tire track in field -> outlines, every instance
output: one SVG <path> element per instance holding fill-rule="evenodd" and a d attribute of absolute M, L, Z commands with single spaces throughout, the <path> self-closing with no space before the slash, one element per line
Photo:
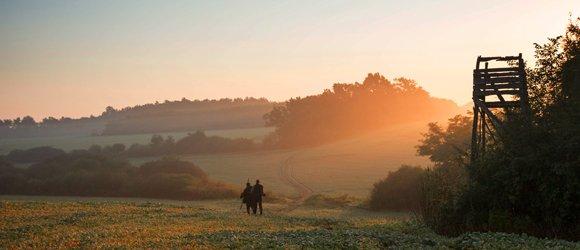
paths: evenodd
<path fill-rule="evenodd" d="M 297 154 L 296 153 L 281 162 L 280 169 L 280 177 L 282 181 L 294 188 L 298 192 L 299 196 L 296 200 L 293 201 L 285 211 L 286 212 L 290 212 L 298 207 L 315 192 L 312 189 L 297 179 L 294 174 L 294 168 L 292 162 Z"/>

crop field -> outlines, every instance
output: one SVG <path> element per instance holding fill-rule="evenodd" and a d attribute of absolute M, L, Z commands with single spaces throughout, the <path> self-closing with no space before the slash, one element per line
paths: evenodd
<path fill-rule="evenodd" d="M 579 244 L 564 241 L 544 240 L 526 236 L 495 233 L 471 233 L 452 238 L 437 235 L 413 220 L 407 214 L 370 212 L 352 205 L 332 207 L 302 206 L 291 211 L 285 210 L 286 204 L 265 204 L 266 210 L 264 216 L 249 216 L 239 209 L 238 200 L 202 201 L 195 202 L 130 199 L 79 198 L 0 196 L 0 249 L 25 248 L 218 248 L 374 248 L 416 249 L 420 248 L 455 249 L 511 249 L 515 248 L 538 249 L 579 249 Z"/>
<path fill-rule="evenodd" d="M 51 146 L 65 150 L 81 149 L 85 149 L 93 145 L 111 145 L 117 143 L 121 143 L 127 146 L 135 143 L 144 144 L 148 144 L 153 133 L 147 133 L 145 134 L 123 135 L 99 136 L 70 136 L 48 137 L 18 138 L 10 138 L 6 139 L 0 138 L 0 154 L 5 154 L 14 149 L 26 149 L 41 146 Z M 227 129 L 221 130 L 209 130 L 205 131 L 208 136 L 215 135 L 230 138 L 238 138 L 243 137 L 252 139 L 256 141 L 262 140 L 262 138 L 274 129 L 261 127 L 259 128 Z M 154 133 L 165 136 L 172 136 L 176 140 L 186 136 L 189 132 L 171 132 L 169 133 Z"/>
<path fill-rule="evenodd" d="M 403 164 L 407 164 L 427 166 L 430 164 L 428 158 L 416 156 L 414 147 L 418 142 L 421 133 L 427 126 L 423 123 L 411 123 L 373 132 L 363 136 L 320 146 L 294 150 L 281 150 L 247 153 L 199 155 L 192 155 L 180 156 L 185 160 L 191 161 L 206 171 L 211 177 L 240 187 L 248 178 L 252 182 L 256 179 L 260 179 L 265 186 L 267 192 L 274 192 L 292 196 L 300 192 L 294 183 L 289 183 L 287 174 L 315 194 L 336 195 L 346 194 L 360 198 L 366 197 L 374 182 L 385 177 L 389 171 L 395 170 Z M 152 158 L 131 159 L 133 163 L 138 164 L 151 160 Z"/>

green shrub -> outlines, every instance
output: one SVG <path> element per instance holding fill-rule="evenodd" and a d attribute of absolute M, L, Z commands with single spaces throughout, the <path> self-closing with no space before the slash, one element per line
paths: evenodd
<path fill-rule="evenodd" d="M 5 156 L 6 160 L 15 163 L 27 163 L 38 162 L 59 156 L 66 153 L 62 150 L 47 146 L 43 146 L 24 150 L 16 149 L 11 151 Z"/>
<path fill-rule="evenodd" d="M 464 202 L 458 208 L 464 220 L 472 222 L 473 230 L 488 230 L 519 233 L 523 232 L 534 235 L 580 240 L 580 167 L 580 127 L 563 125 L 549 115 L 539 120 L 551 119 L 549 128 L 539 125 L 524 125 L 519 120 L 506 122 L 506 132 L 502 137 L 502 143 L 488 151 L 482 160 L 474 163 L 469 170 L 471 183 L 463 198 Z M 580 118 L 572 113 L 580 114 L 580 108 L 569 106 L 563 108 L 571 111 L 569 118 L 572 124 L 580 124 Z"/>
<path fill-rule="evenodd" d="M 146 163 L 139 167 L 133 166 L 126 161 L 112 157 L 108 154 L 97 154 L 84 150 L 78 150 L 33 165 L 26 169 L 16 169 L 8 163 L 0 160 L 0 194 L 58 195 L 90 196 L 127 197 L 140 197 L 163 198 L 189 200 L 215 198 L 235 197 L 236 193 L 229 186 L 209 179 L 206 173 L 192 163 L 172 158 L 168 158 Z"/>
<path fill-rule="evenodd" d="M 416 211 L 419 207 L 420 203 L 420 185 L 422 176 L 424 172 L 423 168 L 404 165 L 396 171 L 389 173 L 387 177 L 374 184 L 374 186 L 371 192 L 369 202 L 369 207 L 374 210 Z"/>
<path fill-rule="evenodd" d="M 455 210 L 461 196 L 466 188 L 467 182 L 467 174 L 464 167 L 460 166 L 436 165 L 434 168 L 426 170 L 420 184 L 420 207 L 419 214 L 424 223 L 439 233 L 457 233 L 462 229 L 455 216 Z"/>
<path fill-rule="evenodd" d="M 206 180 L 208 178 L 207 174 L 201 169 L 194 164 L 190 163 L 191 162 L 182 161 L 177 158 L 173 157 L 165 157 L 161 159 L 149 162 L 142 164 L 138 172 L 143 175 L 151 175 L 160 173 L 183 174 L 190 175 L 197 178 Z"/>

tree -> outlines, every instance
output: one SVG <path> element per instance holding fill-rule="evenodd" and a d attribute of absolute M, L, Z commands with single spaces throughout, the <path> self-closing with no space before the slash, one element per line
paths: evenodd
<path fill-rule="evenodd" d="M 435 163 L 433 167 L 428 169 L 423 173 L 419 188 L 420 215 L 424 223 L 440 233 L 454 233 L 461 229 L 460 224 L 455 222 L 454 212 L 457 203 L 465 191 L 468 184 L 468 176 L 466 171 L 466 167 L 469 162 L 469 158 L 472 120 L 470 116 L 458 115 L 449 120 L 446 128 L 441 127 L 436 123 L 429 123 L 427 132 L 423 134 L 423 137 L 417 147 L 417 154 L 423 156 L 428 156 L 431 161 Z"/>
<path fill-rule="evenodd" d="M 41 123 L 43 127 L 44 126 L 51 126 L 58 125 L 59 120 L 55 118 L 51 116 L 51 117 L 44 118 Z"/>
<path fill-rule="evenodd" d="M 450 119 L 446 129 L 444 129 L 436 123 L 429 123 L 427 132 L 423 134 L 423 137 L 420 141 L 420 145 L 416 146 L 418 155 L 425 156 L 429 156 L 429 159 L 437 164 L 459 166 L 463 167 L 469 163 L 472 118 L 467 116 L 458 115 Z"/>
<path fill-rule="evenodd" d="M 117 111 L 116 109 L 110 106 L 107 106 L 105 110 L 102 114 L 102 116 L 107 117 L 105 116 L 110 116 L 116 113 Z"/>
<path fill-rule="evenodd" d="M 515 112 L 505 116 L 501 130 L 496 132 L 497 142 L 489 144 L 485 155 L 476 161 L 467 164 L 468 183 L 462 188 L 453 190 L 457 177 L 452 170 L 457 169 L 452 167 L 454 162 L 452 137 L 453 131 L 449 129 L 445 131 L 433 124 L 419 148 L 419 153 L 428 155 L 440 166 L 427 174 L 422 209 L 423 218 L 427 224 L 440 233 L 458 234 L 467 231 L 496 231 L 524 233 L 542 237 L 551 237 L 578 240 L 580 235 L 580 174 L 579 170 L 580 162 L 580 103 L 576 93 L 579 82 L 578 63 L 580 36 L 579 27 L 580 19 L 570 23 L 564 36 L 549 39 L 548 43 L 541 45 L 535 44 L 537 63 L 536 68 L 528 69 L 529 92 L 532 109 L 532 123 L 520 113 Z"/>
<path fill-rule="evenodd" d="M 103 149 L 102 146 L 95 144 L 89 147 L 88 151 L 93 154 L 101 154 Z"/>
<path fill-rule="evenodd" d="M 576 99 L 580 98 L 580 71 L 579 73 L 580 63 L 578 57 L 580 49 L 580 18 L 576 18 L 575 22 L 571 21 L 568 25 L 565 35 L 553 38 L 549 38 L 547 43 L 543 44 L 534 43 L 535 49 L 536 67 L 527 69 L 527 76 L 530 101 L 531 106 L 537 115 L 543 115 L 546 109 L 559 101 L 572 98 Z"/>
<path fill-rule="evenodd" d="M 36 125 L 36 121 L 30 116 L 26 116 L 24 117 L 23 117 L 20 123 L 21 126 L 28 127 L 35 127 Z"/>
<path fill-rule="evenodd" d="M 321 94 L 304 97 L 292 98 L 281 105 L 275 107 L 268 113 L 263 116 L 267 125 L 276 127 L 275 136 L 269 136 L 269 142 L 279 147 L 288 147 L 319 144 L 386 127 L 396 123 L 410 122 L 431 119 L 439 119 L 457 111 L 457 107 L 453 102 L 430 97 L 428 93 L 416 85 L 415 81 L 404 78 L 397 78 L 391 81 L 379 73 L 367 74 L 363 83 L 336 83 L 329 89 L 324 90 Z"/>
<path fill-rule="evenodd" d="M 5 119 L 3 122 L 4 127 L 11 128 L 13 125 L 14 124 L 12 120 L 8 119 Z"/>
<path fill-rule="evenodd" d="M 163 136 L 159 135 L 153 135 L 150 140 L 150 144 L 154 147 L 159 147 L 163 145 L 164 140 Z"/>

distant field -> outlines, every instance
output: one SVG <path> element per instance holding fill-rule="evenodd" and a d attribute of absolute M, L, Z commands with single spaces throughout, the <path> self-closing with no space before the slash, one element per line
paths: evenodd
<path fill-rule="evenodd" d="M 260 179 L 265 186 L 267 192 L 273 192 L 296 196 L 296 192 L 281 176 L 281 168 L 287 163 L 295 178 L 309 187 L 316 193 L 323 194 L 346 194 L 362 198 L 366 197 L 374 182 L 386 176 L 389 171 L 395 170 L 402 164 L 410 164 L 426 166 L 430 164 L 427 158 L 416 156 L 415 147 L 422 133 L 426 128 L 426 124 L 422 123 L 400 125 L 370 133 L 364 136 L 316 147 L 296 150 L 281 150 L 251 153 L 200 155 L 182 156 L 182 159 L 191 161 L 202 168 L 213 178 L 240 186 L 249 178 L 253 182 L 256 178 Z M 152 159 L 152 158 L 131 159 L 135 164 L 139 164 Z"/>
<path fill-rule="evenodd" d="M 208 249 L 240 248 L 261 249 L 269 248 L 300 249 L 306 248 L 331 249 L 354 249 L 358 248 L 373 249 L 423 249 L 427 248 L 446 249 L 578 249 L 580 244 L 563 241 L 548 240 L 525 236 L 497 233 L 472 233 L 453 238 L 439 236 L 416 222 L 408 221 L 408 215 L 397 213 L 377 213 L 350 206 L 334 207 L 320 207 L 304 206 L 290 212 L 285 212 L 285 204 L 265 204 L 265 214 L 261 216 L 249 216 L 239 209 L 239 200 L 185 202 L 135 199 L 75 198 L 60 198 L 0 196 L 0 248 L 4 249 L 105 248 L 197 248 Z"/>
<path fill-rule="evenodd" d="M 186 155 L 181 157 L 186 160 L 192 161 L 206 171 L 211 177 L 240 187 L 248 179 L 254 181 L 259 178 L 265 186 L 267 192 L 273 192 L 292 196 L 298 194 L 297 190 L 282 175 L 282 167 L 288 168 L 286 172 L 291 173 L 294 178 L 308 187 L 316 194 L 346 194 L 364 199 L 368 194 L 374 182 L 386 176 L 389 171 L 395 170 L 402 164 L 409 164 L 426 166 L 430 164 L 427 158 L 415 156 L 415 146 L 426 128 L 426 124 L 422 122 L 394 126 L 351 139 L 315 147 L 293 150 L 281 150 L 244 153 L 200 155 Z M 44 145 L 51 145 L 68 150 L 79 148 L 87 148 L 93 144 L 106 145 L 116 143 L 147 143 L 152 134 L 133 135 L 90 137 L 64 137 L 0 140 L 0 148 L 6 152 L 11 148 L 23 148 Z M 206 131 L 210 135 L 218 135 L 228 137 L 246 137 L 258 140 L 273 130 L 270 128 L 223 130 Z M 137 165 L 156 158 L 137 158 L 130 160 Z M 188 133 L 171 133 L 162 135 L 173 135 L 177 140 Z"/>
<path fill-rule="evenodd" d="M 66 150 L 81 149 L 85 149 L 93 145 L 109 145 L 117 143 L 121 143 L 128 146 L 134 143 L 138 143 L 142 144 L 149 143 L 151 137 L 153 133 L 145 134 L 123 135 L 105 136 L 71 136 L 47 137 L 25 138 L 18 138 L 0 139 L 0 154 L 5 154 L 14 149 L 26 149 L 41 146 L 51 146 Z M 209 130 L 205 131 L 207 135 L 216 135 L 224 137 L 233 138 L 246 137 L 258 141 L 274 129 L 261 127 L 259 128 L 231 129 L 221 130 Z M 170 133 L 154 133 L 166 136 L 172 136 L 176 139 L 179 139 L 191 132 L 172 132 Z"/>

